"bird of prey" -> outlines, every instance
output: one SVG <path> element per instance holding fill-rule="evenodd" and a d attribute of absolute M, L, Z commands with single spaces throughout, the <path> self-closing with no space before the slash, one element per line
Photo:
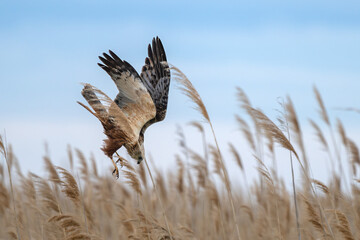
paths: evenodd
<path fill-rule="evenodd" d="M 152 39 L 152 45 L 148 44 L 148 57 L 145 58 L 145 64 L 142 68 L 140 76 L 136 71 L 129 63 L 119 58 L 116 54 L 109 50 L 109 54 L 105 53 L 98 58 L 103 62 L 97 64 L 108 73 L 114 82 L 119 92 L 113 101 L 103 92 L 89 84 L 85 84 L 83 89 L 82 94 L 93 110 L 81 103 L 77 102 L 99 119 L 103 126 L 104 132 L 107 137 L 102 148 L 103 152 L 112 160 L 115 168 L 114 173 L 118 179 L 119 174 L 117 166 L 113 158 L 114 153 L 123 146 L 127 149 L 129 155 L 139 163 L 144 159 L 144 134 L 147 128 L 152 124 L 163 120 L 166 115 L 170 82 L 170 69 L 168 65 L 164 48 L 160 39 L 157 37 Z"/>

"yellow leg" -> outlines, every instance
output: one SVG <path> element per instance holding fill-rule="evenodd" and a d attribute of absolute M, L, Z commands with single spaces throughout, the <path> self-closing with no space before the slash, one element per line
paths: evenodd
<path fill-rule="evenodd" d="M 114 168 L 113 175 L 115 174 L 116 179 L 120 178 L 119 177 L 119 171 L 117 166 L 115 162 L 111 156 L 111 159 L 113 163 L 115 170 Z"/>
<path fill-rule="evenodd" d="M 118 159 L 116 162 L 116 163 L 120 162 L 120 166 L 123 167 L 124 165 L 123 161 L 124 161 L 122 157 L 116 152 L 114 153 L 117 155 Z"/>

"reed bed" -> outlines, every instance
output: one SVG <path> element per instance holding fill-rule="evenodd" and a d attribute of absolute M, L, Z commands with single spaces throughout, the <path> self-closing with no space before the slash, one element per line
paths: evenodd
<path fill-rule="evenodd" d="M 175 155 L 177 166 L 165 174 L 161 173 L 151 161 L 138 165 L 133 161 L 124 159 L 119 179 L 115 180 L 110 174 L 106 175 L 99 174 L 94 158 L 87 159 L 79 149 L 68 148 L 68 158 L 70 169 L 54 166 L 49 156 L 44 156 L 45 175 L 41 177 L 33 173 L 22 174 L 18 160 L 4 137 L 0 138 L 1 163 L 0 168 L 0 239 L 141 239 L 324 239 L 360 239 L 360 179 L 359 175 L 360 157 L 357 143 L 347 137 L 345 128 L 339 119 L 334 126 L 319 92 L 314 88 L 315 97 L 322 122 L 310 121 L 321 147 L 328 153 L 330 177 L 327 183 L 314 179 L 310 160 L 311 152 L 307 152 L 304 142 L 304 136 L 293 104 L 289 96 L 282 105 L 282 113 L 277 121 L 273 121 L 261 111 L 251 105 L 250 101 L 242 89 L 237 89 L 238 102 L 241 108 L 236 116 L 236 122 L 249 146 L 248 151 L 253 154 L 253 159 L 242 159 L 239 147 L 229 139 L 228 149 L 219 149 L 209 114 L 199 94 L 183 73 L 173 67 L 180 88 L 194 103 L 199 112 L 205 120 L 205 124 L 195 121 L 188 126 L 201 134 L 203 148 L 196 151 L 187 145 L 184 135 L 179 129 L 180 147 L 181 151 Z M 293 161 L 292 168 L 287 171 L 294 173 L 294 168 L 299 166 L 302 182 L 293 180 L 292 184 L 286 184 L 278 171 L 275 163 L 279 160 L 275 153 L 277 146 L 290 152 L 287 158 L 280 161 Z M 256 161 L 259 176 L 249 183 L 242 161 Z M 233 161 L 239 169 L 238 179 L 230 178 L 225 164 L 229 161 Z M 205 135 L 205 128 L 210 128 L 212 136 Z M 230 158 L 223 158 L 225 150 L 229 152 Z M 345 169 L 351 169 L 350 173 L 344 174 Z M 341 149 L 347 154 L 342 156 Z M 269 164 L 269 158 L 273 164 Z"/>

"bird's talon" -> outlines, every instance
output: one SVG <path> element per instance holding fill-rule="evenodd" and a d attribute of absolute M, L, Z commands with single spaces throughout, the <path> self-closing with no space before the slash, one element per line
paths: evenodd
<path fill-rule="evenodd" d="M 119 157 L 119 158 L 116 162 L 116 164 L 119 164 L 122 169 L 124 165 L 123 159 Z"/>
<path fill-rule="evenodd" d="M 117 180 L 119 177 L 119 171 L 117 166 L 115 162 L 111 156 L 111 158 L 112 162 L 115 169 L 113 170 L 112 174 Z"/>
<path fill-rule="evenodd" d="M 119 172 L 117 167 L 113 170 L 112 174 L 117 180 L 119 177 Z"/>

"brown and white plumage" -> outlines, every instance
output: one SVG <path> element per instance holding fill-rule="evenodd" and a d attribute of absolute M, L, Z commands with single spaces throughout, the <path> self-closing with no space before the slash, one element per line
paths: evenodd
<path fill-rule="evenodd" d="M 106 155 L 112 159 L 113 154 L 122 146 L 124 145 L 131 157 L 140 163 L 144 156 L 144 148 L 143 146 L 145 130 L 153 123 L 164 120 L 166 114 L 170 81 L 170 69 L 168 65 L 164 48 L 159 38 L 157 37 L 152 40 L 152 45 L 148 45 L 148 56 L 145 60 L 145 64 L 140 75 L 136 71 L 129 63 L 120 59 L 116 54 L 109 50 L 109 54 L 105 53 L 99 57 L 102 63 L 97 64 L 108 73 L 118 88 L 119 92 L 113 101 L 104 93 L 87 83 L 81 93 L 93 110 L 81 103 L 79 103 L 99 119 L 104 128 L 104 132 L 108 138 L 104 141 L 104 145 L 102 149 Z"/>

